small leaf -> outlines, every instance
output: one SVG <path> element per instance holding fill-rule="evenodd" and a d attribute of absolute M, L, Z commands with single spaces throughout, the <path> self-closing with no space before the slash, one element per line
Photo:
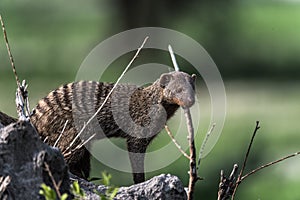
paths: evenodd
<path fill-rule="evenodd" d="M 60 200 L 66 200 L 68 198 L 68 194 L 64 193 L 61 197 Z"/>
<path fill-rule="evenodd" d="M 85 197 L 85 194 L 83 190 L 81 189 L 79 184 L 78 181 L 74 181 L 72 185 L 71 184 L 71 189 L 72 193 L 76 196 L 83 197 Z"/>
<path fill-rule="evenodd" d="M 43 183 L 41 185 L 41 190 L 39 191 L 39 195 L 40 194 L 45 197 L 46 200 L 56 200 L 57 198 L 55 191 L 50 187 Z"/>
<path fill-rule="evenodd" d="M 108 173 L 104 171 L 103 173 L 102 171 L 102 176 L 103 180 L 102 181 L 103 185 L 108 186 L 110 185 L 110 181 L 112 177 L 111 174 Z"/>
<path fill-rule="evenodd" d="M 115 187 L 117 188 L 114 188 L 112 192 L 110 194 L 110 199 L 113 200 L 114 196 L 115 197 L 119 190 L 119 188 Z"/>

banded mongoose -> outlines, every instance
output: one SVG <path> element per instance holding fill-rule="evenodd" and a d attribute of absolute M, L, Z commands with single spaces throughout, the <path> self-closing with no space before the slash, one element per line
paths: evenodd
<path fill-rule="evenodd" d="M 135 183 L 143 182 L 145 180 L 144 169 L 144 154 L 149 144 L 163 128 L 167 121 L 175 112 L 180 106 L 185 107 L 191 107 L 195 101 L 195 76 L 182 72 L 169 72 L 161 75 L 159 79 L 149 86 L 145 87 L 138 87 L 134 85 L 118 84 L 96 118 L 86 129 L 85 133 L 80 136 L 81 139 L 88 139 L 92 134 L 97 133 L 95 138 L 100 139 L 106 137 L 120 137 L 126 139 L 132 169 L 133 177 Z M 36 128 L 43 140 L 52 145 L 57 141 L 61 131 L 65 124 L 65 129 L 58 142 L 58 146 L 62 152 L 67 149 L 71 142 L 76 136 L 82 127 L 101 105 L 108 94 L 115 84 L 111 83 L 106 83 L 91 81 L 80 81 L 67 84 L 60 87 L 51 92 L 44 98 L 39 101 L 30 118 L 32 123 Z M 90 154 L 84 146 L 71 154 L 66 160 L 72 173 L 80 177 L 85 178 L 89 177 L 90 167 Z M 76 143 L 80 143 L 79 139 Z"/>

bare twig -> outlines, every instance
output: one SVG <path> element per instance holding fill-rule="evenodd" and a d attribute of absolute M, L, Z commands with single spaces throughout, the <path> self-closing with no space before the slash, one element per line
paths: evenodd
<path fill-rule="evenodd" d="M 234 200 L 235 195 L 238 187 L 241 183 L 243 181 L 250 176 L 256 173 L 261 170 L 283 161 L 290 158 L 300 155 L 300 151 L 286 156 L 261 166 L 251 171 L 244 175 L 243 174 L 245 168 L 247 163 L 248 158 L 254 139 L 257 132 L 260 127 L 259 125 L 259 121 L 257 121 L 256 124 L 251 140 L 249 144 L 247 152 L 243 163 L 243 167 L 240 172 L 235 182 L 235 174 L 237 169 L 237 165 L 234 166 L 233 171 L 228 179 L 223 175 L 223 171 L 221 171 L 221 177 L 218 194 L 218 200 L 226 200 L 230 198 L 230 195 L 232 200 Z"/>
<path fill-rule="evenodd" d="M 250 151 L 255 137 L 257 132 L 260 129 L 259 122 L 260 121 L 256 121 L 256 125 L 252 135 L 252 137 L 247 150 L 246 155 L 244 160 L 243 165 L 240 172 L 236 182 L 234 190 L 232 196 L 232 200 L 233 200 L 237 189 L 241 182 L 241 179 L 243 175 L 244 170 L 246 166 Z"/>
<path fill-rule="evenodd" d="M 68 152 L 63 153 L 63 156 L 66 158 L 70 155 L 75 151 L 81 148 L 86 144 L 93 138 L 97 135 L 96 134 L 95 132 L 94 134 L 87 139 L 88 140 L 82 141 L 81 142 L 81 143 L 74 148 L 69 150 Z"/>
<path fill-rule="evenodd" d="M 46 136 L 43 141 L 43 143 L 46 143 L 49 137 L 50 136 Z"/>
<path fill-rule="evenodd" d="M 233 189 L 235 185 L 236 176 L 237 172 L 238 166 L 237 164 L 234 164 L 232 171 L 229 177 L 227 179 L 224 175 L 223 169 L 222 171 L 221 169 L 220 180 L 218 194 L 218 200 L 225 200 L 229 199 L 233 192 Z"/>
<path fill-rule="evenodd" d="M 20 120 L 24 120 L 29 121 L 30 119 L 30 110 L 29 106 L 28 93 L 27 88 L 28 86 L 25 80 L 23 80 L 21 86 L 17 88 L 16 96 L 16 100 L 17 112 Z"/>
<path fill-rule="evenodd" d="M 199 154 L 198 162 L 197 167 L 197 171 L 199 168 L 202 157 L 204 151 L 208 140 L 216 125 L 214 122 L 211 127 L 207 133 L 206 134 L 205 138 L 202 143 Z"/>
<path fill-rule="evenodd" d="M 96 133 L 94 133 L 94 134 L 90 136 L 87 140 L 82 142 L 82 143 L 75 148 L 75 149 L 79 149 L 87 143 L 96 136 Z"/>
<path fill-rule="evenodd" d="M 70 144 L 65 151 L 65 152 L 69 150 L 73 145 L 75 142 L 83 132 L 86 128 L 98 114 L 101 110 L 105 104 L 108 100 L 114 90 L 117 86 L 120 81 L 127 71 L 139 54 L 141 50 L 144 46 L 149 37 L 147 36 L 144 40 L 139 48 L 138 48 L 136 53 L 124 70 L 120 76 L 117 80 L 113 87 L 108 94 L 101 105 L 93 115 L 85 124 L 74 139 Z"/>
<path fill-rule="evenodd" d="M 21 85 L 18 77 L 17 74 L 15 66 L 13 57 L 10 49 L 10 45 L 9 44 L 7 35 L 4 23 L 1 14 L 0 16 L 0 20 L 2 28 L 2 30 L 3 32 L 6 45 L 6 46 L 8 53 L 10 61 L 15 77 L 17 84 L 18 87 L 22 86 Z"/>
<path fill-rule="evenodd" d="M 55 142 L 53 146 L 53 147 L 57 147 L 56 146 L 58 143 L 62 135 L 63 134 L 68 122 L 68 120 L 66 120 L 66 121 L 61 132 L 59 136 Z"/>
<path fill-rule="evenodd" d="M 186 158 L 190 159 L 190 156 L 186 153 L 185 152 L 178 143 L 175 139 L 168 126 L 166 125 L 165 124 L 165 129 L 167 133 L 172 140 L 175 145 L 178 149 Z"/>
<path fill-rule="evenodd" d="M 259 121 L 256 121 L 256 125 L 254 131 L 250 142 L 248 148 L 243 164 L 242 168 L 240 172 L 240 174 L 243 174 L 244 170 L 246 166 L 250 151 L 255 137 L 257 132 L 260 128 L 259 123 Z"/>
<path fill-rule="evenodd" d="M 4 37 L 5 42 L 11 65 L 16 81 L 17 85 L 16 100 L 17 111 L 18 113 L 19 119 L 29 121 L 30 119 L 30 113 L 28 97 L 27 86 L 28 86 L 25 81 L 24 79 L 21 85 L 16 70 L 12 53 L 11 54 L 10 46 L 8 40 L 7 34 L 3 20 L 1 14 L 0 16 L 0 20 Z"/>
<path fill-rule="evenodd" d="M 177 63 L 176 60 L 173 50 L 171 46 L 172 45 L 168 45 L 168 49 L 170 54 L 173 65 L 175 69 L 175 71 L 180 71 Z"/>
<path fill-rule="evenodd" d="M 199 179 L 197 175 L 196 160 L 196 151 L 194 141 L 194 130 L 192 122 L 192 120 L 189 108 L 184 108 L 184 113 L 186 118 L 188 131 L 189 135 L 188 136 L 190 151 L 190 163 L 189 178 L 188 195 L 188 199 L 191 200 L 193 199 L 194 188 L 195 184 Z"/>
<path fill-rule="evenodd" d="M 294 153 L 279 159 L 266 164 L 259 167 L 251 171 L 242 177 L 241 180 L 242 181 L 251 175 L 263 169 L 278 163 L 290 158 L 300 155 L 300 152 L 295 152 L 297 153 Z"/>
<path fill-rule="evenodd" d="M 5 176 L 7 177 L 0 177 L 0 199 L 2 199 L 2 196 L 8 185 L 9 185 L 11 180 L 10 176 Z"/>
<path fill-rule="evenodd" d="M 49 165 L 47 163 L 43 163 L 45 164 L 45 167 L 46 171 L 47 171 L 52 183 L 55 190 L 59 199 L 61 199 L 61 195 L 62 196 L 59 190 L 60 187 L 62 182 L 61 179 L 57 184 L 50 169 Z"/>
<path fill-rule="evenodd" d="M 193 198 L 194 188 L 195 184 L 199 179 L 199 177 L 197 175 L 197 171 L 196 154 L 196 150 L 194 142 L 194 130 L 192 122 L 192 120 L 189 108 L 183 108 L 186 119 L 187 127 L 188 131 L 188 135 L 190 154 L 189 158 L 190 162 L 189 178 L 188 195 L 188 200 L 192 200 Z M 169 52 L 172 60 L 173 65 L 175 69 L 175 71 L 180 71 L 171 45 L 168 45 Z M 175 144 L 177 144 L 176 146 L 181 150 L 180 146 L 178 145 L 176 141 L 172 139 Z"/>

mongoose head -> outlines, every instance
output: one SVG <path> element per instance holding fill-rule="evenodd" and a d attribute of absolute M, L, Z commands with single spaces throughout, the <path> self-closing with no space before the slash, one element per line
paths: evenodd
<path fill-rule="evenodd" d="M 172 104 L 176 104 L 183 107 L 188 108 L 192 106 L 194 104 L 195 100 L 195 82 L 196 76 L 195 74 L 191 75 L 188 74 L 183 72 L 177 71 L 173 71 L 175 72 L 166 73 L 162 74 L 158 80 L 159 85 L 162 89 L 163 95 L 162 100 Z"/>

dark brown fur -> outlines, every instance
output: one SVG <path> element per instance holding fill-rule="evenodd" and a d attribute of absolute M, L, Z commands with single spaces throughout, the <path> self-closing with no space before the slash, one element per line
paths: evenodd
<path fill-rule="evenodd" d="M 97 119 L 93 120 L 81 136 L 81 139 L 88 139 L 93 133 L 97 133 L 97 138 L 100 139 L 104 137 L 121 137 L 126 139 L 135 183 L 144 181 L 144 154 L 149 144 L 152 140 L 162 129 L 167 121 L 175 112 L 179 106 L 188 107 L 194 105 L 194 77 L 182 72 L 171 72 L 162 75 L 158 80 L 148 87 L 137 87 L 133 85 L 127 85 L 121 84 L 117 86 L 112 94 L 97 116 Z M 65 129 L 57 145 L 62 151 L 66 150 L 83 126 L 101 105 L 108 94 L 114 85 L 109 83 L 105 83 L 89 81 L 81 81 L 64 85 L 53 91 L 39 102 L 35 109 L 31 118 L 32 124 L 34 125 L 41 136 L 48 144 L 53 145 L 59 136 L 67 120 L 68 121 Z M 90 155 L 86 148 L 82 148 L 74 152 L 66 159 L 71 172 L 78 176 L 85 178 L 89 177 L 90 165 Z M 79 139 L 76 144 L 80 143 Z"/>

